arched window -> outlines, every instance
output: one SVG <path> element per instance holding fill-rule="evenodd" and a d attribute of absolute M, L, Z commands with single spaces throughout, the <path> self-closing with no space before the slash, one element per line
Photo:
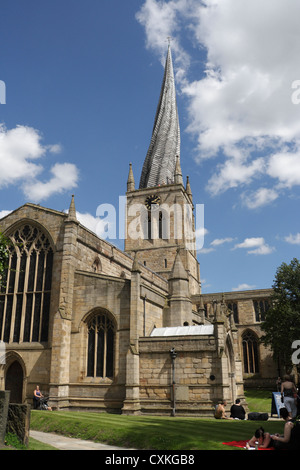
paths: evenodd
<path fill-rule="evenodd" d="M 258 344 L 258 340 L 255 334 L 250 331 L 248 331 L 243 334 L 242 339 L 243 356 L 244 370 L 245 373 L 259 373 L 259 367 Z"/>
<path fill-rule="evenodd" d="M 166 239 L 168 232 L 166 232 L 165 219 L 163 212 L 161 211 L 158 212 L 149 210 L 147 214 L 146 220 L 143 220 L 144 234 L 144 238 L 149 240 L 162 239 Z"/>
<path fill-rule="evenodd" d="M 238 306 L 236 302 L 232 302 L 234 303 L 228 303 L 227 306 L 229 310 L 233 313 L 233 316 L 235 324 L 237 324 L 239 323 L 238 310 Z"/>
<path fill-rule="evenodd" d="M 269 304 L 268 300 L 262 299 L 264 300 L 254 300 L 253 302 L 255 313 L 255 318 L 256 322 L 260 322 L 265 320 L 265 315 L 269 308 Z"/>
<path fill-rule="evenodd" d="M 87 321 L 88 337 L 87 370 L 87 377 L 104 377 L 113 378 L 114 372 L 114 349 L 115 329 L 112 321 L 106 313 L 96 313 Z"/>
<path fill-rule="evenodd" d="M 13 245 L 9 248 L 10 254 L 9 265 L 0 293 L 0 340 L 8 343 L 17 342 L 47 342 L 48 336 L 51 284 L 52 276 L 53 252 L 49 240 L 42 230 L 28 224 L 23 224 L 9 237 Z"/>

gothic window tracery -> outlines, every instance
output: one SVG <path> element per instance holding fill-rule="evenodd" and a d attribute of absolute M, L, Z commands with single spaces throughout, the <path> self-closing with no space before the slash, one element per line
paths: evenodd
<path fill-rule="evenodd" d="M 253 302 L 255 314 L 255 321 L 258 322 L 264 321 L 265 319 L 266 312 L 268 311 L 269 307 L 269 301 L 264 299 L 262 300 L 254 300 Z"/>
<path fill-rule="evenodd" d="M 53 258 L 53 251 L 49 239 L 43 231 L 37 227 L 26 223 L 16 229 L 10 237 L 12 244 L 9 248 L 10 253 L 9 266 L 4 278 L 0 292 L 0 340 L 9 343 L 15 342 L 19 343 L 26 342 L 46 342 L 48 338 L 49 316 Z"/>
<path fill-rule="evenodd" d="M 259 363 L 258 344 L 258 340 L 255 334 L 248 330 L 243 334 L 242 339 L 243 358 L 244 368 L 244 373 L 259 373 Z"/>
<path fill-rule="evenodd" d="M 237 324 L 239 323 L 238 308 L 238 304 L 235 302 L 231 303 L 228 303 L 227 306 L 229 310 L 233 313 L 233 316 L 235 324 Z"/>
<path fill-rule="evenodd" d="M 106 313 L 96 313 L 87 321 L 88 339 L 87 366 L 87 376 L 92 377 L 113 378 L 114 372 L 114 352 L 115 330 L 114 323 L 108 316 Z"/>

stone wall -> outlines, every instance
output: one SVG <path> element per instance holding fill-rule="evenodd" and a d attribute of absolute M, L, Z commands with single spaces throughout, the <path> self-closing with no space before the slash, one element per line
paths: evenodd
<path fill-rule="evenodd" d="M 226 303 L 236 303 L 238 310 L 238 322 L 236 325 L 238 336 L 238 346 L 241 359 L 243 358 L 242 341 L 243 334 L 250 330 L 258 339 L 262 337 L 261 323 L 256 320 L 253 300 L 265 300 L 269 299 L 272 293 L 272 289 L 261 289 L 236 292 L 231 292 L 208 294 L 202 294 L 203 305 L 205 304 L 208 315 L 214 302 L 224 299 Z M 275 381 L 278 375 L 277 366 L 274 361 L 271 350 L 262 344 L 258 344 L 259 352 L 259 374 L 243 374 L 244 381 L 246 386 L 271 388 L 275 386 Z M 200 298 L 196 296 L 193 298 L 195 307 L 200 304 Z"/>
<path fill-rule="evenodd" d="M 29 438 L 30 422 L 30 415 L 31 409 L 30 405 L 22 404 L 13 404 L 9 403 L 10 393 L 9 391 L 0 391 L 0 448 L 4 447 L 5 441 L 5 437 L 6 433 L 11 433 L 17 436 L 20 442 L 28 447 Z"/>
<path fill-rule="evenodd" d="M 7 424 L 7 428 L 6 429 L 7 433 L 11 433 L 16 435 L 22 444 L 28 446 L 29 439 L 30 421 L 30 413 L 31 409 L 30 405 L 22 404 L 9 404 Z"/>
<path fill-rule="evenodd" d="M 8 412 L 10 393 L 9 391 L 0 391 L 0 450 L 3 445 L 4 447 L 7 422 Z"/>
<path fill-rule="evenodd" d="M 147 413 L 158 412 L 166 414 L 171 414 L 173 399 L 173 388 L 172 363 L 170 351 L 174 346 L 177 353 L 175 361 L 175 390 L 176 412 L 183 415 L 192 413 L 205 416 L 211 416 L 214 405 L 222 395 L 219 381 L 221 364 L 215 353 L 216 347 L 214 336 L 188 337 L 187 338 L 179 337 L 157 338 L 140 338 L 139 344 L 140 356 L 140 399 L 142 412 Z"/>

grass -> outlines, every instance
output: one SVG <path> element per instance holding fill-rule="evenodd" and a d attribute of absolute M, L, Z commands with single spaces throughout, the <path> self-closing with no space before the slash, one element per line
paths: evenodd
<path fill-rule="evenodd" d="M 131 416 L 78 412 L 64 412 L 60 411 L 48 413 L 37 411 L 33 411 L 31 421 L 33 429 L 49 432 L 53 432 L 67 436 L 96 441 L 127 448 L 161 450 L 209 450 L 213 449 L 226 450 L 221 442 L 227 441 L 249 439 L 261 424 L 253 421 L 218 420 L 212 419 L 172 417 Z M 273 433 L 282 431 L 283 423 L 271 421 L 267 425 L 267 430 Z"/>
<path fill-rule="evenodd" d="M 264 422 L 225 420 L 216 420 L 212 418 L 141 416 L 130 416 L 102 413 L 70 412 L 56 411 L 50 412 L 31 410 L 31 429 L 55 433 L 66 436 L 95 441 L 126 448 L 160 450 L 239 450 L 225 445 L 221 442 L 249 439 L 257 428 L 262 425 L 266 431 L 273 433 L 278 432 L 282 433 L 284 422 L 280 420 Z M 249 411 L 266 412 L 271 412 L 271 392 L 260 390 L 250 390 L 245 392 L 246 399 L 249 407 Z M 55 449 L 30 437 L 28 450 L 55 450 Z M 23 447 L 15 443 L 12 436 L 8 436 L 9 440 L 7 449 L 17 448 L 22 451 Z"/>
<path fill-rule="evenodd" d="M 77 438 L 86 439 L 126 448 L 160 450 L 232 450 L 232 447 L 224 446 L 221 442 L 249 439 L 257 428 L 262 425 L 266 431 L 273 433 L 282 432 L 284 423 L 280 420 L 264 422 L 225 420 L 220 421 L 213 418 L 174 417 L 144 416 L 130 416 L 101 413 L 71 412 L 58 411 L 50 412 L 32 411 L 31 418 L 31 425 L 32 429 L 60 434 Z M 248 391 L 246 396 L 250 411 L 271 412 L 271 393 L 263 391 Z"/>
<path fill-rule="evenodd" d="M 248 405 L 250 411 L 255 412 L 266 412 L 271 413 L 272 393 L 271 391 L 261 390 L 247 390 L 249 391 L 245 391 L 245 395 Z"/>

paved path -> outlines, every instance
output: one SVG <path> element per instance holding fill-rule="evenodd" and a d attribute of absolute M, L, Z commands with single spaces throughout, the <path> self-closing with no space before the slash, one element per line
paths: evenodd
<path fill-rule="evenodd" d="M 30 430 L 30 437 L 31 437 L 39 441 L 50 445 L 60 450 L 123 450 L 130 450 L 128 449 L 120 448 L 99 443 L 96 443 L 92 441 L 71 438 L 52 433 L 46 433 L 34 430 Z"/>

